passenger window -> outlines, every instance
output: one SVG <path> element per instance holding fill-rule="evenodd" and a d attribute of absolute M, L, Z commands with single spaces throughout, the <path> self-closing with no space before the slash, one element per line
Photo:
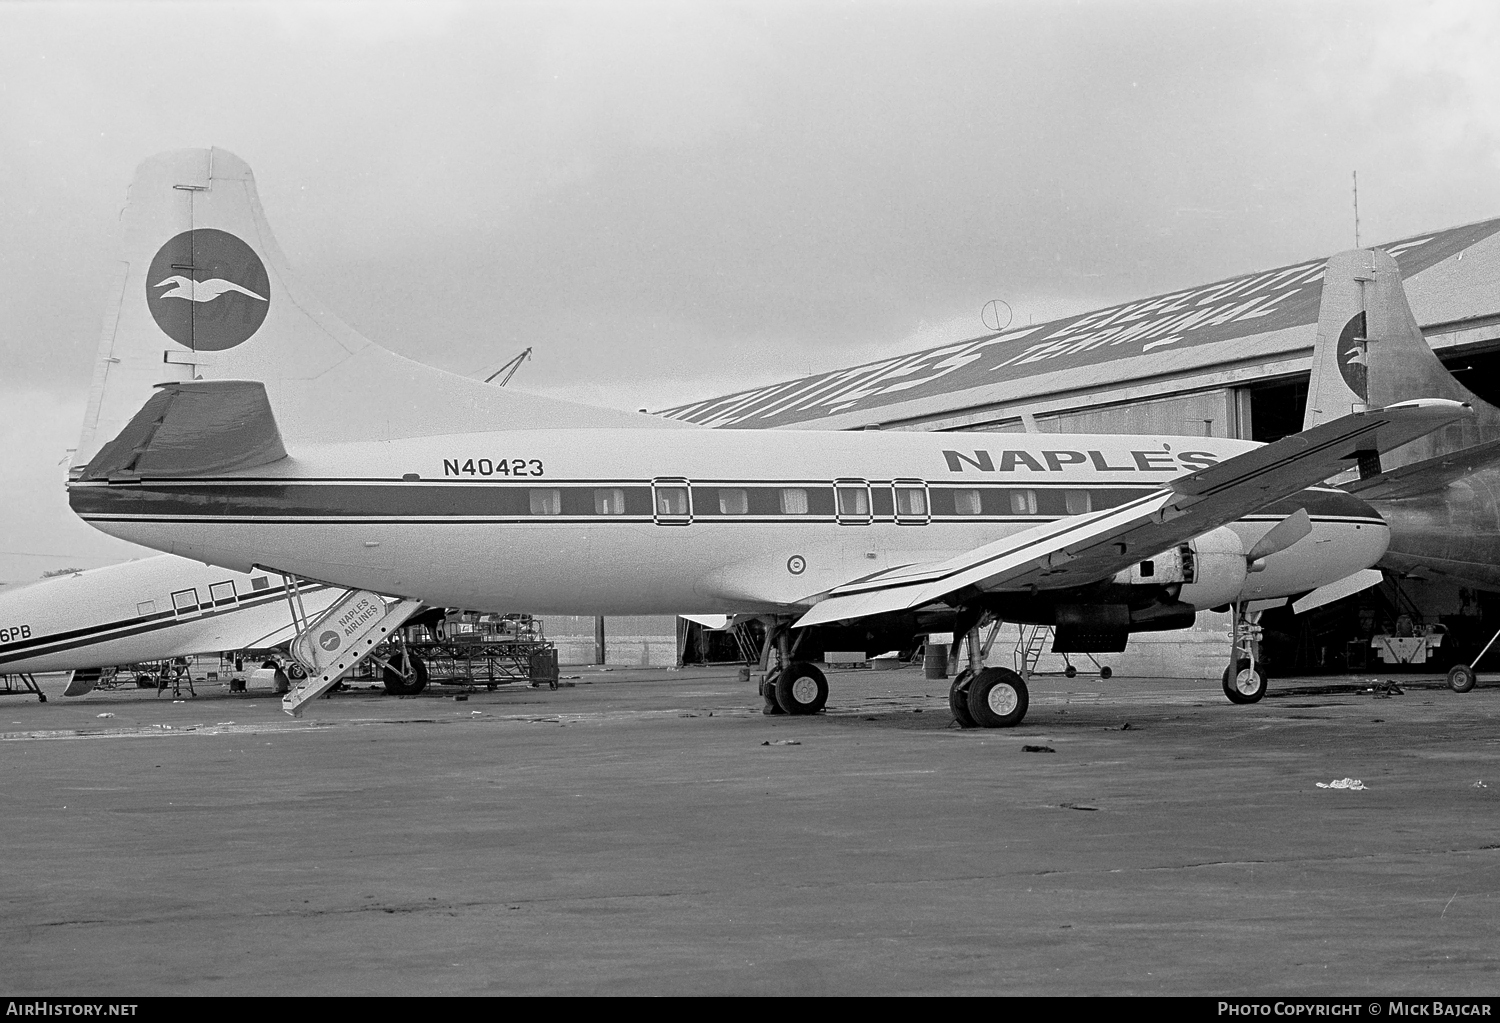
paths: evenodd
<path fill-rule="evenodd" d="M 171 593 L 171 597 L 174 609 L 178 615 L 198 610 L 198 599 L 196 589 L 191 588 Z"/>
<path fill-rule="evenodd" d="M 1071 490 L 1064 492 L 1066 512 L 1070 515 L 1076 515 L 1088 513 L 1092 510 L 1091 497 L 1089 491 L 1077 491 Z"/>
<path fill-rule="evenodd" d="M 840 514 L 846 516 L 869 516 L 869 500 L 867 488 L 860 486 L 841 486 L 837 488 L 838 508 Z"/>
<path fill-rule="evenodd" d="M 230 580 L 212 584 L 210 588 L 210 600 L 213 605 L 218 606 L 233 603 L 237 596 L 234 582 Z"/>
<path fill-rule="evenodd" d="M 799 488 L 782 488 L 780 492 L 780 505 L 782 514 L 797 515 L 807 514 L 809 509 L 807 490 Z"/>
<path fill-rule="evenodd" d="M 624 490 L 619 488 L 594 489 L 594 512 L 598 515 L 621 515 L 625 513 Z"/>
<path fill-rule="evenodd" d="M 531 515 L 558 515 L 561 511 L 561 495 L 558 489 L 546 488 L 548 489 L 530 489 L 529 494 L 529 509 Z"/>
<path fill-rule="evenodd" d="M 748 496 L 746 490 L 737 488 L 721 488 L 718 493 L 719 497 L 718 502 L 720 514 L 728 515 L 743 515 L 748 513 Z"/>
<path fill-rule="evenodd" d="M 1010 492 L 1010 504 L 1012 514 L 1021 515 L 1037 515 L 1037 499 L 1035 490 L 1015 490 Z"/>
<path fill-rule="evenodd" d="M 954 490 L 955 512 L 959 515 L 981 515 L 981 497 L 979 489 L 965 489 Z"/>
<path fill-rule="evenodd" d="M 898 516 L 907 517 L 924 517 L 928 515 L 927 498 L 924 489 L 913 487 L 897 487 L 895 491 L 896 505 L 896 512 Z"/>
<path fill-rule="evenodd" d="M 139 616 L 145 616 L 155 614 L 155 605 L 154 600 L 138 601 L 137 610 Z"/>
<path fill-rule="evenodd" d="M 688 488 L 684 487 L 658 487 L 656 490 L 657 514 L 664 516 L 687 516 L 689 512 Z"/>

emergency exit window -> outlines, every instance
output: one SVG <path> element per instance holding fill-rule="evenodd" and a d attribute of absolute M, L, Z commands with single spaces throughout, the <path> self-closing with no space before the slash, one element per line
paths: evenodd
<path fill-rule="evenodd" d="M 928 513 L 926 492 L 924 488 L 897 486 L 895 490 L 896 508 L 897 515 L 903 517 L 925 517 Z"/>
<path fill-rule="evenodd" d="M 689 512 L 689 492 L 687 487 L 658 487 L 656 490 L 657 514 L 664 516 L 687 516 Z"/>
<path fill-rule="evenodd" d="M 839 514 L 846 516 L 866 516 L 870 515 L 868 489 L 863 486 L 839 486 L 837 492 Z"/>

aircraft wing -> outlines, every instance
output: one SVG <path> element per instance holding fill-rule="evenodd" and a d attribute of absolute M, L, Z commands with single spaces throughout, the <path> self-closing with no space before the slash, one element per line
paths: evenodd
<path fill-rule="evenodd" d="M 796 623 L 801 627 L 920 607 L 970 587 L 986 593 L 1073 588 L 1106 578 L 1160 552 L 1313 486 L 1370 451 L 1388 450 L 1473 413 L 1469 407 L 1454 401 L 1425 399 L 1352 414 L 1245 453 L 1179 479 L 1118 508 L 1048 522 L 942 562 L 900 568 L 836 587 Z"/>

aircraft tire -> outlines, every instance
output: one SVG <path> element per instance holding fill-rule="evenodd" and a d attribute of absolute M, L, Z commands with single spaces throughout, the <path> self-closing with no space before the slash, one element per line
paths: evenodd
<path fill-rule="evenodd" d="M 796 662 L 783 671 L 775 684 L 775 700 L 782 710 L 789 715 L 803 715 L 814 714 L 822 710 L 826 703 L 829 690 L 825 675 L 814 665 L 804 662 Z"/>
<path fill-rule="evenodd" d="M 1020 675 L 1010 669 L 1000 668 L 986 668 L 973 678 L 968 687 L 967 707 L 970 715 L 981 728 L 1015 727 L 1024 718 L 1030 702 L 1026 684 Z"/>
<path fill-rule="evenodd" d="M 972 677 L 972 673 L 969 669 L 965 669 L 956 676 L 951 684 L 948 698 L 951 712 L 955 721 L 963 729 L 979 727 L 968 710 L 968 685 Z"/>
<path fill-rule="evenodd" d="M 1450 669 L 1447 674 L 1447 683 L 1454 692 L 1465 693 L 1473 689 L 1477 681 L 1476 674 L 1470 666 L 1465 664 L 1457 664 Z"/>
<path fill-rule="evenodd" d="M 1254 672 L 1249 672 L 1250 662 L 1248 658 L 1239 658 L 1235 664 L 1226 668 L 1223 677 L 1223 689 L 1226 696 L 1232 703 L 1243 705 L 1255 703 L 1261 700 L 1267 689 L 1267 678 L 1262 668 L 1258 664 Z M 1241 680 L 1240 675 L 1248 672 L 1252 677 Z"/>
<path fill-rule="evenodd" d="M 411 655 L 411 677 L 403 677 L 399 670 L 405 666 L 403 653 L 398 651 L 389 658 L 392 667 L 382 669 L 382 678 L 387 694 L 400 696 L 415 695 L 423 691 L 428 683 L 428 671 L 426 665 L 419 657 Z"/>

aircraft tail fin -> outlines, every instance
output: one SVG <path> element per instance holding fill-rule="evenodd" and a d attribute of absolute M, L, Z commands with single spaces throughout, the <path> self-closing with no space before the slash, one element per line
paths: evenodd
<path fill-rule="evenodd" d="M 1414 398 L 1445 398 L 1472 405 L 1475 415 L 1389 452 L 1361 468 L 1361 476 L 1422 461 L 1500 437 L 1500 410 L 1478 398 L 1447 371 L 1422 335 L 1409 306 L 1396 260 L 1382 250 L 1358 249 L 1333 256 L 1326 269 L 1303 429 L 1370 407 L 1383 407 Z"/>
<path fill-rule="evenodd" d="M 297 278 L 277 244 L 262 209 L 250 167 L 223 149 L 190 149 L 163 153 L 144 162 L 136 173 L 122 217 L 125 259 L 117 292 L 108 309 L 75 468 L 87 464 L 134 416 L 160 383 L 202 380 L 261 380 L 288 440 L 369 440 L 493 430 L 582 427 L 680 428 L 686 424 L 637 413 L 572 404 L 499 388 L 402 358 L 372 343 L 323 306 Z"/>

